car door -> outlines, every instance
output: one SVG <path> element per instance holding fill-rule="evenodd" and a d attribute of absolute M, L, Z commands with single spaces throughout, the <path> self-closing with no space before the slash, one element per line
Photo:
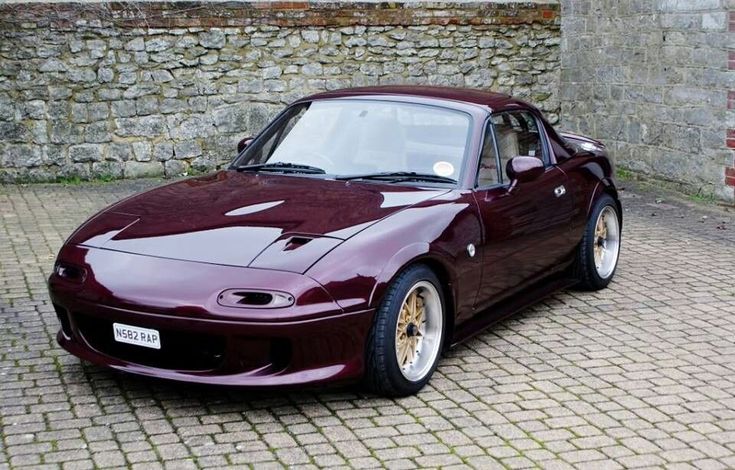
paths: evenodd
<path fill-rule="evenodd" d="M 478 173 L 478 184 L 475 195 L 483 227 L 483 243 L 480 248 L 483 265 L 482 280 L 476 303 L 480 310 L 505 298 L 557 269 L 570 253 L 568 233 L 573 204 L 567 193 L 567 178 L 564 172 L 551 162 L 547 140 L 537 117 L 529 111 L 521 110 L 494 114 L 488 122 Z M 545 165 L 545 172 L 535 180 L 511 184 L 505 170 L 508 163 L 514 156 L 533 156 L 541 159 Z"/>

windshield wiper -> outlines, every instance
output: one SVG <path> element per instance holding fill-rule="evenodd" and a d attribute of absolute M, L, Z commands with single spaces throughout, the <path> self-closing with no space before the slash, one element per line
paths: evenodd
<path fill-rule="evenodd" d="M 335 178 L 338 180 L 354 180 L 358 179 L 373 180 L 386 180 L 391 183 L 405 181 L 421 181 L 456 184 L 458 182 L 451 178 L 433 174 L 402 171 L 396 172 L 386 172 L 339 176 Z"/>
<path fill-rule="evenodd" d="M 236 167 L 236 171 L 276 171 L 296 173 L 317 174 L 324 174 L 325 170 L 314 166 L 290 163 L 288 162 L 276 162 L 272 163 L 263 163 L 259 164 L 243 165 Z"/>

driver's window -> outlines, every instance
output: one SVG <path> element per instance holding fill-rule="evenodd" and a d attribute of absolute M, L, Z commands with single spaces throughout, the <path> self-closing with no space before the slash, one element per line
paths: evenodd
<path fill-rule="evenodd" d="M 498 163 L 492 129 L 492 125 L 488 124 L 486 127 L 484 139 L 478 167 L 477 186 L 482 188 L 494 185 L 500 182 Z"/>
<path fill-rule="evenodd" d="M 501 169 L 505 169 L 509 160 L 516 156 L 532 156 L 544 160 L 542 143 L 539 131 L 535 117 L 531 113 L 524 111 L 512 111 L 493 115 L 491 119 L 495 129 Z"/>

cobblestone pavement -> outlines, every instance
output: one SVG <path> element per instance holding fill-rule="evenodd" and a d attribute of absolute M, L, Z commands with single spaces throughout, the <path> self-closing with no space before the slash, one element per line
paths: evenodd
<path fill-rule="evenodd" d="M 76 467 L 189 468 L 237 465 L 263 467 L 293 466 L 412 467 L 461 466 L 480 468 L 566 467 L 599 468 L 666 466 L 673 468 L 735 468 L 735 220 L 732 215 L 674 200 L 657 201 L 658 194 L 636 188 L 624 192 L 625 215 L 624 244 L 616 282 L 601 293 L 566 291 L 500 324 L 447 354 L 429 386 L 419 396 L 397 400 L 378 399 L 353 389 L 261 394 L 211 387 L 191 386 L 126 376 L 83 363 L 61 350 L 53 340 L 58 325 L 47 298 L 45 280 L 61 242 L 84 218 L 105 205 L 157 182 L 144 181 L 106 184 L 17 186 L 0 186 L 0 405 L 0 467 Z"/>

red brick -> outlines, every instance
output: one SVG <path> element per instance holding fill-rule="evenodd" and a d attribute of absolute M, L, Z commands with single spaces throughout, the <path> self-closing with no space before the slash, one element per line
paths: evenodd
<path fill-rule="evenodd" d="M 300 2 L 273 2 L 271 8 L 277 10 L 304 10 L 309 8 L 309 2 Z"/>
<path fill-rule="evenodd" d="M 729 11 L 729 31 L 731 32 L 735 32 L 735 11 L 731 11 L 730 13 Z"/>
<path fill-rule="evenodd" d="M 365 2 L 349 3 L 343 0 L 332 3 L 315 3 L 304 0 L 272 1 L 210 3 L 194 1 L 177 3 L 169 2 L 111 2 L 104 5 L 67 2 L 48 4 L 38 3 L 19 8 L 14 5 L 3 5 L 0 0 L 0 29 L 6 29 L 42 19 L 47 27 L 73 28 L 78 19 L 94 20 L 124 28 L 147 27 L 213 27 L 251 25 L 275 25 L 285 27 L 301 26 L 338 27 L 354 25 L 408 26 L 429 25 L 470 25 L 478 27 L 494 25 L 553 24 L 558 20 L 559 11 L 556 7 L 525 2 L 511 5 L 481 2 L 444 8 L 402 8 L 391 2 Z"/>
<path fill-rule="evenodd" d="M 727 105 L 728 109 L 735 109 L 735 91 L 730 91 L 728 92 L 728 96 Z"/>

